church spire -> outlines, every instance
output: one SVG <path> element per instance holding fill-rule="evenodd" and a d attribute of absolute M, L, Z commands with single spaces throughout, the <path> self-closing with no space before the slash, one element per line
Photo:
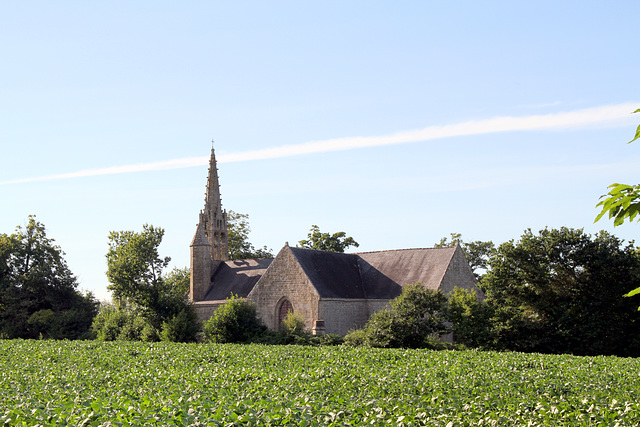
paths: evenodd
<path fill-rule="evenodd" d="M 212 144 L 211 154 L 207 181 L 205 201 L 205 206 L 203 210 L 200 214 L 200 223 L 211 246 L 211 256 L 212 260 L 228 260 L 227 216 L 226 211 L 222 210 L 217 164 L 215 156 L 215 152 Z"/>
<path fill-rule="evenodd" d="M 210 208 L 216 209 L 218 206 L 221 207 L 221 200 L 219 186 L 220 188 L 219 182 L 217 164 L 215 156 L 215 152 L 212 144 L 209 166 L 207 182 L 205 201 L 205 209 Z"/>

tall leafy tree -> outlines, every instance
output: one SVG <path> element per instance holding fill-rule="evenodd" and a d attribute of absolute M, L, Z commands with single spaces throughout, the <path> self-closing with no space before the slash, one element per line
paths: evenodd
<path fill-rule="evenodd" d="M 14 235 L 0 234 L 0 336 L 11 338 L 22 337 L 26 338 L 42 336 L 53 338 L 85 338 L 89 336 L 91 323 L 97 311 L 97 302 L 91 294 L 83 294 L 78 291 L 77 279 L 72 273 L 63 257 L 64 253 L 46 234 L 45 226 L 36 220 L 35 216 L 30 216 L 25 227 L 17 227 Z"/>
<path fill-rule="evenodd" d="M 187 280 L 188 270 L 173 270 L 167 277 L 163 277 L 163 271 L 170 261 L 170 257 L 160 257 L 158 249 L 164 235 L 164 229 L 145 224 L 141 232 L 127 231 L 111 232 L 109 236 L 109 250 L 106 256 L 107 260 L 107 276 L 110 282 L 108 288 L 117 302 L 131 304 L 142 313 L 143 317 L 159 332 L 171 319 L 182 316 L 180 312 L 187 312 L 187 317 L 192 319 L 191 308 L 186 301 Z"/>
<path fill-rule="evenodd" d="M 301 247 L 305 248 L 343 253 L 348 248 L 352 246 L 355 247 L 359 247 L 359 244 L 352 237 L 346 236 L 346 232 L 326 233 L 321 232 L 317 225 L 312 225 L 308 235 L 308 239 L 299 240 Z"/>
<path fill-rule="evenodd" d="M 274 258 L 273 252 L 265 246 L 257 249 L 249 241 L 249 235 L 251 231 L 249 223 L 249 215 L 235 212 L 230 210 L 227 217 L 229 257 L 231 260 L 241 259 Z"/>
<path fill-rule="evenodd" d="M 517 242 L 511 241 L 500 245 L 490 261 L 490 270 L 483 281 L 488 303 L 494 307 L 494 329 L 497 333 L 497 346 L 505 349 L 559 353 L 636 355 L 640 354 L 640 315 L 630 301 L 619 296 L 640 284 L 640 260 L 631 244 L 624 244 L 620 239 L 603 231 L 592 237 L 581 230 L 564 228 L 558 229 L 543 229 L 537 235 L 528 229 Z"/>
<path fill-rule="evenodd" d="M 623 224 L 627 219 L 629 222 L 640 221 L 640 184 L 632 185 L 614 183 L 609 186 L 610 190 L 607 194 L 602 196 L 600 202 L 595 206 L 603 208 L 596 218 L 595 222 L 599 221 L 604 216 L 608 214 L 609 219 L 613 219 L 614 227 Z M 627 297 L 640 294 L 640 286 L 625 294 Z M 640 138 L 640 124 L 637 128 L 634 138 L 629 143 L 633 142 Z M 634 113 L 640 112 L 638 108 Z"/>

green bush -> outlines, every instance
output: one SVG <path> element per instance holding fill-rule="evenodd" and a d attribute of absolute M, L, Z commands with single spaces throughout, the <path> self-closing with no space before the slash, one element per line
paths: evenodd
<path fill-rule="evenodd" d="M 140 333 L 140 340 L 147 342 L 157 342 L 161 340 L 160 334 L 157 329 L 150 324 L 151 323 L 146 322 Z"/>
<path fill-rule="evenodd" d="M 492 307 L 482 301 L 479 301 L 477 296 L 474 292 L 456 287 L 453 292 L 449 295 L 447 317 L 452 323 L 453 332 L 456 342 L 474 348 L 489 348 L 495 339 L 495 334 L 491 327 Z"/>
<path fill-rule="evenodd" d="M 147 341 L 157 341 L 157 333 L 154 329 L 143 317 L 133 310 L 128 308 L 118 308 L 115 304 L 109 303 L 103 303 L 98 314 L 94 319 L 92 326 L 92 330 L 97 340 L 105 341 L 138 341 L 142 340 Z"/>
<path fill-rule="evenodd" d="M 113 303 L 102 302 L 99 311 L 92 324 L 92 330 L 97 339 L 101 341 L 115 341 L 119 333 L 122 326 L 126 321 L 126 314 L 119 311 Z"/>
<path fill-rule="evenodd" d="M 200 329 L 199 321 L 195 312 L 192 307 L 192 306 L 188 305 L 175 316 L 167 321 L 163 322 L 160 337 L 162 341 L 179 342 L 195 342 L 197 339 L 197 335 Z"/>
<path fill-rule="evenodd" d="M 45 309 L 33 313 L 28 319 L 27 323 L 32 329 L 36 333 L 40 336 L 46 338 L 50 338 L 49 334 L 49 330 L 51 326 L 55 319 L 56 315 L 53 311 L 49 309 Z"/>
<path fill-rule="evenodd" d="M 363 329 L 357 329 L 349 332 L 344 338 L 344 344 L 355 347 L 359 346 L 363 346 L 366 344 L 366 340 L 367 332 Z"/>
<path fill-rule="evenodd" d="M 284 335 L 291 336 L 303 336 L 309 334 L 305 328 L 304 319 L 301 314 L 292 312 L 288 312 L 282 322 L 281 330 Z"/>
<path fill-rule="evenodd" d="M 324 335 L 310 336 L 310 344 L 316 345 L 329 346 L 336 346 L 344 344 L 344 337 L 340 335 L 336 334 L 326 334 Z"/>
<path fill-rule="evenodd" d="M 370 317 L 362 332 L 353 332 L 345 337 L 345 341 L 351 345 L 363 345 L 374 347 L 431 348 L 434 342 L 429 338 L 437 338 L 449 331 L 445 324 L 445 319 L 447 299 L 442 293 L 424 288 L 420 283 L 404 286 L 401 295 L 391 301 L 391 307 L 377 312 Z"/>
<path fill-rule="evenodd" d="M 119 341 L 142 341 L 142 332 L 145 328 L 147 326 L 147 322 L 141 316 L 137 316 L 133 313 L 127 313 L 125 320 L 118 334 L 116 339 Z"/>
<path fill-rule="evenodd" d="M 212 342 L 221 343 L 235 343 L 255 341 L 262 334 L 266 331 L 266 328 L 257 316 L 256 309 L 254 305 L 244 299 L 232 294 L 221 307 L 216 310 L 211 318 L 204 323 L 204 331 L 205 339 Z"/>

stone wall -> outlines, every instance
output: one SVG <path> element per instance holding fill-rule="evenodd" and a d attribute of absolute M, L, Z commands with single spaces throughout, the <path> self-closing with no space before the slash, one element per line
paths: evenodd
<path fill-rule="evenodd" d="M 277 312 L 279 305 L 285 298 L 291 302 L 294 312 L 300 314 L 304 319 L 306 328 L 311 329 L 314 325 L 316 320 L 323 320 L 318 318 L 318 307 L 319 295 L 298 263 L 289 247 L 285 245 L 265 272 L 260 280 L 246 298 L 255 304 L 258 315 L 267 327 L 276 331 L 278 321 Z"/>
<path fill-rule="evenodd" d="M 360 328 L 365 324 L 369 317 L 368 301 L 365 299 L 341 299 L 334 298 L 330 299 L 320 299 L 318 310 L 319 320 L 324 320 L 325 324 L 325 333 L 330 334 L 346 335 L 351 329 Z"/>
<path fill-rule="evenodd" d="M 212 272 L 212 263 L 209 254 L 209 245 L 193 245 L 189 248 L 191 253 L 190 260 L 190 300 L 195 302 L 203 299 L 210 285 Z"/>
<path fill-rule="evenodd" d="M 223 305 L 225 303 L 224 299 L 219 301 L 204 301 L 196 302 L 192 305 L 197 315 L 200 322 L 203 322 L 207 320 L 212 316 L 216 309 Z"/>
<path fill-rule="evenodd" d="M 461 248 L 458 246 L 446 271 L 439 288 L 438 289 L 445 294 L 449 294 L 456 287 L 470 290 L 476 293 L 480 299 L 484 299 L 484 294 L 477 286 L 477 281 Z"/>
<path fill-rule="evenodd" d="M 371 315 L 380 310 L 389 306 L 389 299 L 350 299 L 324 298 L 319 300 L 319 320 L 324 320 L 325 324 L 325 332 L 335 334 L 346 335 L 350 330 L 362 328 L 367 322 Z"/>

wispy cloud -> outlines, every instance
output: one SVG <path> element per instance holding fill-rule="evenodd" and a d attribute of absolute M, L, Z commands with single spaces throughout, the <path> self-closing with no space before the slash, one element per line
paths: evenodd
<path fill-rule="evenodd" d="M 236 153 L 221 154 L 217 158 L 220 163 L 272 159 L 302 155 L 389 145 L 421 142 L 450 137 L 519 131 L 553 130 L 582 128 L 597 125 L 619 125 L 627 123 L 631 112 L 637 108 L 638 103 L 626 103 L 550 114 L 515 117 L 505 116 L 481 120 L 476 120 L 440 126 L 431 126 L 420 129 L 378 136 L 337 138 Z M 11 180 L 0 182 L 0 185 L 34 182 L 126 173 L 165 170 L 200 166 L 208 164 L 209 156 L 175 159 L 167 161 L 84 170 L 68 173 Z"/>

